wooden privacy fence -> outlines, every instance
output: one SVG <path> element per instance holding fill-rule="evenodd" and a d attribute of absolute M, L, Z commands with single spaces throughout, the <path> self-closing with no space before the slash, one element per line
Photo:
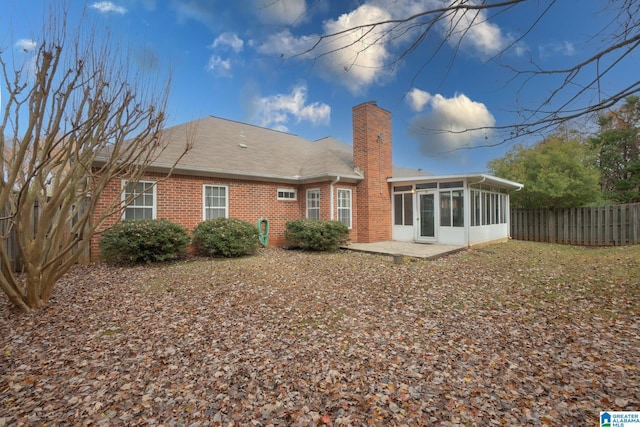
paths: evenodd
<path fill-rule="evenodd" d="M 5 209 L 0 211 L 0 218 L 0 235 L 2 238 L 0 244 L 4 245 L 13 270 L 18 272 L 22 270 L 22 261 L 18 247 L 17 237 L 15 231 L 11 225 L 11 221 L 7 218 L 10 213 L 10 209 L 7 205 Z M 83 254 L 82 252 L 77 260 L 81 263 L 85 263 L 89 261 L 90 257 L 90 250 L 88 244 L 84 249 Z M 33 230 L 37 229 L 39 214 L 39 209 L 37 204 L 33 206 L 34 212 L 34 224 L 31 225 Z M 66 227 L 70 230 L 72 225 L 70 222 Z M 82 204 L 80 209 L 83 210 L 86 205 Z M 77 249 L 73 249 L 74 254 Z M 69 238 L 74 237 L 70 235 Z"/>
<path fill-rule="evenodd" d="M 550 209 L 546 208 L 538 209 L 517 208 L 511 209 L 511 237 L 520 240 L 591 246 L 612 246 L 636 244 L 640 243 L 640 203 L 609 206 Z"/>

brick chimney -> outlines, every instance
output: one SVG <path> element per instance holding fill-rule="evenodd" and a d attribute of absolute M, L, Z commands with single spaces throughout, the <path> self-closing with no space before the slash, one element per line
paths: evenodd
<path fill-rule="evenodd" d="M 392 149 L 391 116 L 390 112 L 378 107 L 375 101 L 370 101 L 353 107 L 352 111 L 353 127 L 353 149 L 354 167 L 360 170 L 364 175 L 364 180 L 359 183 L 356 190 L 357 198 L 357 242 L 366 243 L 392 240 L 391 191 L 386 179 L 392 176 Z"/>

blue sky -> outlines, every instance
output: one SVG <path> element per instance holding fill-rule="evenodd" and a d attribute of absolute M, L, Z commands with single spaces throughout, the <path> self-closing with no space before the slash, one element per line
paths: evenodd
<path fill-rule="evenodd" d="M 392 19 L 443 4 L 443 0 L 237 0 L 122 0 L 81 2 L 69 1 L 71 23 L 84 13 L 96 26 L 108 28 L 113 43 L 122 44 L 140 71 L 156 77 L 171 70 L 172 84 L 168 108 L 170 125 L 212 115 L 294 133 L 312 141 L 329 135 L 351 144 L 351 107 L 372 99 L 393 114 L 394 164 L 441 174 L 484 172 L 488 160 L 503 156 L 512 143 L 486 147 L 501 142 L 503 135 L 497 131 L 457 132 L 464 129 L 506 126 L 518 122 L 528 109 L 535 107 L 558 86 L 558 77 L 544 76 L 527 81 L 511 69 L 556 69 L 572 65 L 589 56 L 608 42 L 613 27 L 600 31 L 617 17 L 606 0 L 529 1 L 501 13 L 483 12 L 465 37 L 445 37 L 445 23 L 439 24 L 413 53 L 396 62 L 398 55 L 409 47 L 411 32 L 380 39 L 374 34 L 348 48 L 326 55 L 317 55 L 338 45 L 322 44 L 311 53 L 304 53 L 320 36 L 374 20 Z M 28 55 L 38 38 L 50 1 L 34 0 L 4 0 L 0 26 L 0 48 L 15 50 L 14 56 Z M 640 61 L 636 52 L 617 66 L 615 72 L 600 82 L 600 90 L 610 94 L 637 77 Z M 597 93 L 589 92 L 579 101 L 585 104 L 597 99 Z M 532 23 L 551 2 L 553 6 L 530 31 Z M 518 141 L 528 144 L 542 137 L 536 136 Z M 559 101 L 576 88 L 568 87 L 569 92 L 559 94 Z M 589 80 L 587 72 L 578 78 Z M 339 41 L 351 40 L 349 34 Z"/>

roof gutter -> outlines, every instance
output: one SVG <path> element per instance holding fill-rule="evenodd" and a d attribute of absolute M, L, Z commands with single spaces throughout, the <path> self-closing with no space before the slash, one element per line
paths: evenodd
<path fill-rule="evenodd" d="M 338 174 L 335 179 L 330 183 L 330 220 L 334 220 L 334 185 L 338 183 L 341 178 Z"/>
<path fill-rule="evenodd" d="M 339 176 L 338 181 L 343 180 L 357 182 L 364 178 L 358 174 L 347 174 L 337 175 L 336 172 L 329 172 L 310 175 L 283 175 L 264 173 L 259 173 L 243 171 L 193 167 L 183 165 L 179 163 L 175 166 L 168 163 L 160 163 L 156 162 L 147 166 L 146 170 L 149 172 L 158 172 L 162 173 L 173 168 L 173 175 L 182 174 L 197 176 L 211 176 L 228 178 L 232 179 L 263 180 L 274 182 L 288 183 L 293 185 L 302 184 L 309 182 L 315 182 L 329 178 L 333 176 Z M 93 163 L 99 166 L 105 163 L 104 159 L 99 159 Z"/>
<path fill-rule="evenodd" d="M 486 176 L 483 175 L 481 180 L 476 182 L 470 183 L 470 185 L 474 185 L 484 183 L 486 180 Z"/>

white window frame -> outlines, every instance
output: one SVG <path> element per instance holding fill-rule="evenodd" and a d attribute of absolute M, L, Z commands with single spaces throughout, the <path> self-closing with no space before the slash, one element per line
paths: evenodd
<path fill-rule="evenodd" d="M 452 227 L 457 228 L 464 227 L 465 222 L 464 213 L 464 190 L 453 188 L 452 189 L 440 190 L 439 199 L 440 197 L 440 227 Z M 458 207 L 454 206 L 456 198 L 453 193 L 457 193 L 460 195 L 459 199 L 462 206 Z M 462 223 L 456 224 L 455 218 L 462 219 Z M 448 219 L 449 220 L 447 224 L 443 224 L 443 218 Z M 446 207 L 442 204 L 447 200 Z M 458 216 L 454 215 L 457 210 Z M 442 214 L 446 212 L 446 215 Z"/>
<path fill-rule="evenodd" d="M 413 227 L 414 223 L 414 195 L 412 191 L 405 191 L 401 192 L 397 192 L 393 193 L 393 226 L 408 226 Z M 400 210 L 400 218 L 397 217 L 397 210 Z M 407 210 L 407 201 L 409 201 L 410 205 Z M 400 207 L 397 202 L 400 198 Z"/>
<path fill-rule="evenodd" d="M 229 189 L 227 185 L 211 184 L 203 184 L 202 197 L 202 202 L 203 212 L 202 217 L 204 222 L 208 219 L 214 219 L 212 218 L 207 218 L 207 209 L 224 209 L 224 218 L 228 218 L 229 210 Z M 206 205 L 207 198 L 206 194 L 207 188 L 223 188 L 225 191 L 225 203 L 224 207 L 215 207 Z"/>
<path fill-rule="evenodd" d="M 487 226 L 508 223 L 507 200 L 508 195 L 492 190 L 483 190 L 475 188 L 471 190 L 472 206 L 479 210 L 479 217 L 472 209 L 472 221 L 471 226 Z M 474 200 L 474 193 L 478 194 L 479 200 Z M 478 202 L 476 207 L 472 204 Z"/>
<path fill-rule="evenodd" d="M 474 227 L 481 225 L 482 217 L 482 191 L 475 189 L 471 189 L 470 194 L 470 211 L 471 215 L 470 222 L 470 226 Z"/>
<path fill-rule="evenodd" d="M 306 218 L 310 219 L 310 212 L 312 211 L 317 212 L 317 218 L 312 219 L 321 219 L 320 202 L 320 189 L 316 188 L 311 189 L 306 189 Z M 310 199 L 310 195 L 316 196 Z"/>
<path fill-rule="evenodd" d="M 152 209 L 152 219 L 156 219 L 157 215 L 157 186 L 155 181 L 144 180 L 140 180 L 135 184 L 150 184 L 152 193 L 152 206 L 145 205 L 137 206 L 133 206 L 129 204 L 126 205 L 123 210 L 121 219 L 124 221 L 131 220 L 126 218 L 127 209 Z M 126 203 L 127 195 L 127 187 L 129 184 L 129 180 L 123 179 L 121 182 L 122 190 L 121 194 L 121 198 L 123 205 Z M 141 199 L 144 199 L 143 196 L 135 198 L 134 202 Z M 150 189 L 146 189 L 142 194 L 146 193 Z"/>
<path fill-rule="evenodd" d="M 277 200 L 292 201 L 296 201 L 297 199 L 297 193 L 296 189 L 286 188 L 278 188 L 277 191 Z M 287 194 L 293 196 L 288 198 Z"/>
<path fill-rule="evenodd" d="M 341 218 L 341 211 L 348 211 L 348 224 L 346 224 L 350 230 L 352 227 L 352 208 L 353 204 L 352 199 L 352 190 L 344 188 L 337 188 L 337 216 L 338 220 L 344 223 Z M 348 206 L 343 206 L 344 200 L 348 200 L 349 204 Z M 343 197 L 342 194 L 348 194 L 347 198 Z"/>

